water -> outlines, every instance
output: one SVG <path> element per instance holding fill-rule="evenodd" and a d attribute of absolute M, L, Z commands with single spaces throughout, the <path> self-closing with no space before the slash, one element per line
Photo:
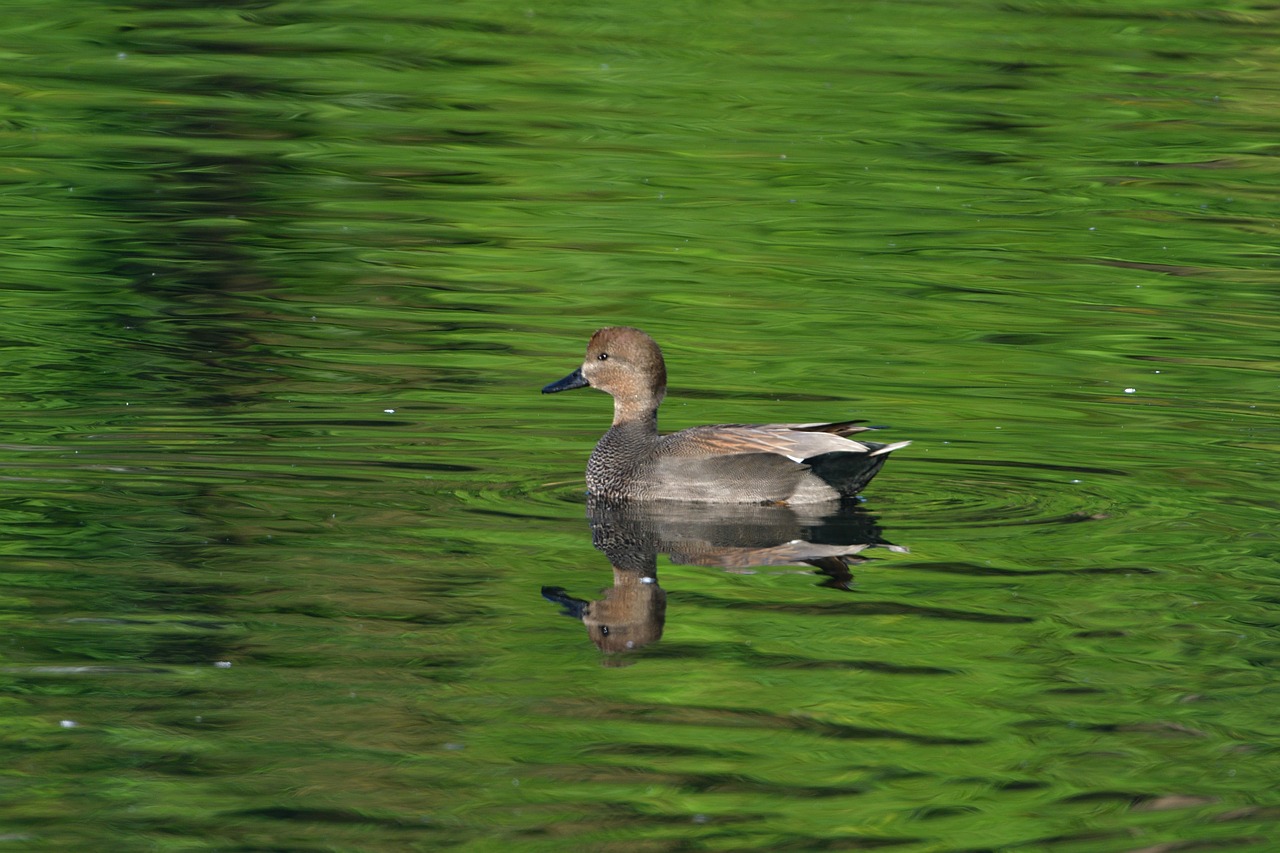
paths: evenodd
<path fill-rule="evenodd" d="M 1277 437 L 1276 14 L 1266 7 L 1129 4 L 598 5 L 473 3 L 427 7 L 367 3 L 12 7 L 4 17 L 4 256 L 0 256 L 2 652 L 0 841 L 15 849 L 538 850 L 1267 851 L 1276 833 Z M 912 446 L 894 455 L 858 510 L 836 518 L 599 515 L 582 497 L 581 473 L 609 406 L 596 392 L 540 397 L 537 389 L 576 367 L 591 330 L 615 322 L 645 327 L 665 348 L 672 385 L 662 424 L 865 418 Z M 847 576 L 823 554 L 778 552 L 792 528 L 847 555 Z"/>

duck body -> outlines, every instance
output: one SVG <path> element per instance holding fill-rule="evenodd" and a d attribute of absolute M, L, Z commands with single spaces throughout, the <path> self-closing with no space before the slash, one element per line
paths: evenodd
<path fill-rule="evenodd" d="M 592 452 L 585 475 L 589 492 L 597 498 L 732 503 L 775 503 L 798 504 L 827 502 L 855 496 L 880 470 L 890 452 L 910 443 L 887 444 L 856 441 L 845 436 L 869 429 L 852 422 L 789 424 L 728 424 L 700 426 L 665 435 L 658 433 L 657 411 L 666 390 L 665 365 L 658 346 L 645 332 L 627 327 L 611 327 L 598 331 L 591 339 L 583 366 L 563 379 L 542 389 L 545 394 L 589 386 L 608 392 L 614 397 L 614 421 Z"/>

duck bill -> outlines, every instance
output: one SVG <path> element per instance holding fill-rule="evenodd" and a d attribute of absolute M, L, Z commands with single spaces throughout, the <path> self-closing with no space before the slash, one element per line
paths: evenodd
<path fill-rule="evenodd" d="M 542 389 L 542 393 L 547 394 L 587 387 L 589 384 L 588 380 L 583 376 L 581 367 L 559 381 L 549 384 Z"/>

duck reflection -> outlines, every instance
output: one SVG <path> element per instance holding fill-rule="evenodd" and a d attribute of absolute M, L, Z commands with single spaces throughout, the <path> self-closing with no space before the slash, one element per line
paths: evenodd
<path fill-rule="evenodd" d="M 542 597 L 562 606 L 564 614 L 582 621 L 593 643 L 606 654 L 631 651 L 658 640 L 663 633 L 667 596 L 657 582 L 657 554 L 666 553 L 674 564 L 709 566 L 735 572 L 762 566 L 812 566 L 824 579 L 821 586 L 848 591 L 852 578 L 850 566 L 866 560 L 859 553 L 872 546 L 906 551 L 883 540 L 873 516 L 845 503 L 798 506 L 766 505 L 725 505 L 621 502 L 589 497 L 586 509 L 594 546 L 606 555 L 613 568 L 613 586 L 603 590 L 603 597 L 590 601 L 572 597 L 561 587 L 543 586 Z"/>

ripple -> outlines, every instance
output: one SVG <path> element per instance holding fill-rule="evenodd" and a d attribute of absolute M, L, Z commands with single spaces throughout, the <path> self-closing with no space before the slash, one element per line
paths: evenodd
<path fill-rule="evenodd" d="M 889 505 L 910 507 L 912 516 L 930 526 L 979 527 L 1074 523 L 1109 518 L 1115 509 L 1116 498 L 1104 478 L 1124 476 L 1124 472 L 1100 468 L 989 460 L 925 460 L 924 464 L 946 465 L 947 469 L 932 476 L 898 479 L 887 501 L 877 500 L 873 509 L 888 509 Z M 895 519 L 894 527 L 913 527 L 909 518 Z"/>
<path fill-rule="evenodd" d="M 581 480 L 567 482 L 534 483 L 530 482 L 470 489 L 455 489 L 452 494 L 467 511 L 480 514 L 522 518 L 532 517 L 563 518 L 567 514 L 581 517 L 585 511 L 585 487 Z"/>

